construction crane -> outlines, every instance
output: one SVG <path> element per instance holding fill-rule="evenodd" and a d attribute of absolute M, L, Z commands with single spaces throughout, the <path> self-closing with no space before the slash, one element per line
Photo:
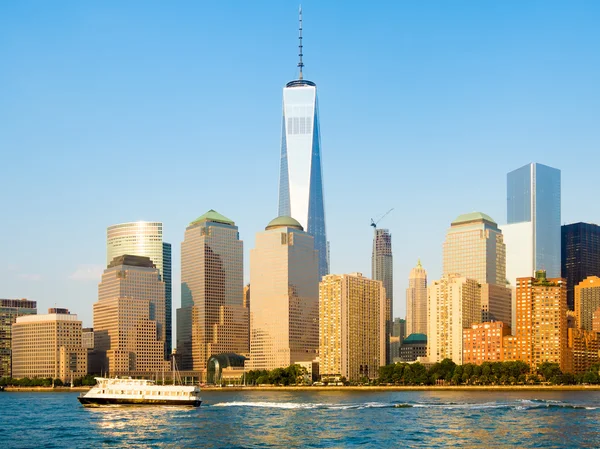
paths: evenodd
<path fill-rule="evenodd" d="M 384 214 L 376 221 L 374 221 L 371 217 L 371 222 L 370 226 L 371 226 L 374 228 L 376 228 L 378 223 L 384 218 L 392 211 L 395 209 L 393 208 L 392 208 L 389 210 Z"/>

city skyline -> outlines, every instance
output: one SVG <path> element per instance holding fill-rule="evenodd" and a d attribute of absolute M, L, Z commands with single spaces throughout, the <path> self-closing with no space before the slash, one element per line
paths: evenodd
<path fill-rule="evenodd" d="M 109 14 L 115 5 L 82 6 L 78 13 L 95 28 L 110 25 L 118 32 L 97 42 L 84 28 L 54 26 L 19 5 L 0 5 L 0 53 L 15 64 L 0 76 L 7 89 L 6 107 L 0 108 L 0 128 L 8 153 L 8 175 L 1 180 L 8 212 L 2 226 L 1 297 L 32 299 L 42 311 L 58 302 L 78 314 L 86 327 L 91 325 L 91 315 L 104 258 L 104 231 L 109 224 L 144 219 L 165 223 L 165 241 L 180 242 L 190 215 L 213 207 L 236 220 L 247 248 L 254 248 L 254 234 L 272 217 L 277 194 L 282 85 L 294 76 L 297 42 L 296 5 L 272 5 L 210 6 L 201 14 L 216 18 L 206 31 L 195 31 L 191 19 L 201 12 L 192 8 L 188 19 L 182 11 L 152 5 L 141 18 L 135 6 L 124 7 L 117 18 Z M 391 14 L 382 6 L 368 10 L 304 3 L 304 22 L 308 77 L 319 81 L 324 127 L 322 156 L 327 176 L 328 223 L 332 273 L 368 272 L 371 241 L 369 218 L 392 207 L 403 206 L 384 223 L 394 236 L 396 291 L 404 291 L 413 262 L 420 257 L 433 280 L 441 277 L 441 248 L 447 223 L 462 211 L 485 210 L 501 225 L 505 223 L 505 173 L 530 162 L 540 162 L 562 170 L 562 222 L 600 222 L 600 211 L 584 206 L 582 192 L 592 192 L 598 133 L 594 126 L 600 94 L 595 83 L 600 68 L 591 44 L 598 32 L 589 12 L 555 6 L 541 12 L 530 6 L 495 6 L 493 21 L 483 6 L 461 16 L 449 6 L 430 9 L 421 6 L 395 5 Z M 153 194 L 124 203 L 114 201 L 121 192 L 105 178 L 128 176 L 128 184 L 150 185 L 151 173 L 168 166 L 168 178 Z M 235 81 L 241 65 L 250 65 L 259 80 L 252 90 Z M 361 37 L 349 54 L 340 30 L 358 22 Z M 194 179 L 200 173 L 208 183 L 231 184 L 230 188 L 199 195 Z M 53 12 L 41 5 L 39 10 L 58 24 L 77 22 L 73 11 Z M 231 109 L 248 118 L 238 122 L 243 139 L 225 134 Z M 173 296 L 178 306 L 180 251 L 173 249 Z M 239 51 L 239 36 L 251 36 L 253 56 Z M 220 44 L 208 37 L 220 27 L 234 35 Z M 502 154 L 491 167 L 484 163 L 485 152 Z M 586 165 L 564 156 L 574 150 L 590 163 Z M 158 40 L 149 33 L 159 23 L 167 27 Z M 393 316 L 405 316 L 404 301 L 396 301 Z M 348 77 L 346 60 L 362 60 Z M 198 54 L 203 51 L 203 62 L 189 62 L 188 54 Z M 389 61 L 389 48 L 399 51 L 398 63 Z M 422 220 L 406 220 L 414 209 L 420 212 Z M 557 25 L 576 23 L 579 32 L 570 35 L 570 28 Z M 449 162 L 445 154 L 458 151 L 459 157 Z M 359 90 L 354 87 L 356 78 L 365 82 Z M 181 33 L 168 33 L 176 22 Z M 46 226 L 38 226 L 40 215 L 46 218 Z M 449 32 L 455 40 L 441 42 Z M 244 265 L 248 267 L 248 250 L 244 251 Z M 186 41 L 180 52 L 169 52 Z M 59 57 L 56 64 L 43 54 Z M 519 72 L 509 69 L 520 61 Z M 120 20 L 136 24 L 129 29 Z M 56 241 L 65 242 L 57 252 Z"/>

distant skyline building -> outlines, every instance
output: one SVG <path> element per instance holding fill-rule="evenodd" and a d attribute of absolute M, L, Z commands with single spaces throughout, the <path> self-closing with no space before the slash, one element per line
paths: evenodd
<path fill-rule="evenodd" d="M 549 278 L 558 278 L 561 274 L 561 174 L 560 170 L 537 163 L 530 163 L 507 174 L 507 224 L 500 227 L 507 247 L 507 258 L 506 263 L 507 279 L 512 287 L 516 287 L 516 279 L 520 277 L 532 276 L 536 270 L 545 270 Z"/>
<path fill-rule="evenodd" d="M 71 314 L 65 309 L 60 309 L 60 313 L 52 313 L 36 315 L 26 315 L 18 317 L 13 327 L 13 378 L 46 378 L 59 379 L 63 382 L 70 382 L 87 374 L 87 351 L 82 344 L 82 322 L 78 319 L 77 315 Z"/>
<path fill-rule="evenodd" d="M 403 363 L 416 361 L 420 357 L 426 358 L 427 354 L 427 336 L 423 333 L 414 333 L 409 335 L 406 339 L 404 339 L 400 347 L 399 354 L 399 361 Z"/>
<path fill-rule="evenodd" d="M 316 358 L 319 345 L 319 256 L 314 247 L 314 238 L 303 230 L 302 225 L 296 220 L 290 217 L 277 217 L 266 226 L 265 231 L 257 233 L 254 247 L 250 252 L 251 321 L 250 369 L 266 369 L 283 368 L 298 362 L 311 362 Z"/>
<path fill-rule="evenodd" d="M 411 271 L 409 275 L 409 285 L 406 291 L 406 332 L 407 336 L 414 334 L 422 334 L 427 335 L 427 272 L 422 266 L 419 258 L 417 265 Z"/>
<path fill-rule="evenodd" d="M 299 79 L 287 83 L 283 90 L 283 109 L 279 190 L 279 216 L 290 216 L 297 220 L 306 232 L 314 237 L 315 249 L 319 251 L 319 277 L 329 274 L 329 255 L 326 231 L 321 153 L 320 126 L 316 84 L 303 78 L 302 12 L 300 8 L 299 49 Z"/>
<path fill-rule="evenodd" d="M 511 323 L 511 290 L 506 287 L 506 248 L 501 231 L 494 220 L 488 215 L 480 212 L 474 212 L 461 215 L 454 220 L 447 232 L 445 241 L 443 245 L 443 274 L 457 274 L 477 281 L 481 286 L 481 316 L 478 322 L 501 321 L 507 323 Z"/>
<path fill-rule="evenodd" d="M 35 315 L 37 312 L 37 302 L 24 299 L 0 299 L 0 378 L 12 376 L 11 350 L 12 346 L 12 326 L 16 321 L 17 317 L 28 315 Z"/>
<path fill-rule="evenodd" d="M 561 277 L 567 280 L 567 302 L 569 309 L 574 310 L 574 292 L 575 286 L 589 276 L 600 276 L 600 226 L 593 224 L 580 222 L 561 226 Z"/>
<path fill-rule="evenodd" d="M 427 334 L 428 344 L 427 356 L 430 362 L 440 362 L 447 357 L 457 364 L 463 364 L 463 329 L 481 321 L 481 287 L 477 280 L 453 274 L 444 274 L 441 279 L 432 283 L 428 288 L 428 330 Z"/>
<path fill-rule="evenodd" d="M 406 336 L 406 320 L 399 318 L 395 318 L 392 323 L 391 329 L 391 333 L 389 341 L 389 349 L 388 364 L 393 363 L 394 359 L 399 357 L 399 351 L 403 341 Z"/>
<path fill-rule="evenodd" d="M 388 336 L 386 338 L 387 363 L 391 363 L 391 361 L 395 355 L 391 352 L 391 339 L 393 316 L 393 260 L 391 234 L 388 229 L 379 229 L 375 228 L 374 231 L 372 255 L 372 267 L 371 278 L 382 282 L 386 293 L 386 332 Z"/>
<path fill-rule="evenodd" d="M 366 278 L 360 273 L 339 275 L 329 275 L 323 278 L 319 285 L 319 372 L 321 376 L 344 377 L 351 381 L 358 381 L 364 377 L 371 379 L 378 378 L 379 368 L 385 362 L 386 354 L 386 298 L 382 282 Z"/>
<path fill-rule="evenodd" d="M 249 349 L 248 335 L 249 311 L 244 306 L 243 257 L 243 242 L 239 238 L 239 231 L 234 221 L 211 209 L 191 223 L 186 229 L 184 239 L 181 245 L 181 308 L 177 309 L 177 334 L 178 360 L 181 369 L 198 371 L 206 369 L 208 360 L 211 356 L 223 353 L 235 353 L 247 356 Z"/>
<path fill-rule="evenodd" d="M 114 258 L 102 275 L 102 279 L 98 287 L 98 300 L 93 306 L 93 328 L 95 357 L 102 360 L 93 360 L 93 365 L 99 367 L 110 375 L 128 375 L 133 372 L 144 373 L 157 373 L 170 366 L 165 360 L 165 284 L 162 280 L 158 269 L 149 257 L 130 255 L 122 255 Z"/>
<path fill-rule="evenodd" d="M 135 222 L 129 222 L 112 225 L 107 228 L 107 267 L 115 257 L 126 255 L 144 256 L 149 257 L 158 269 L 165 284 L 165 355 L 170 358 L 172 350 L 172 277 L 171 244 L 163 242 L 163 222 L 139 221 Z"/>

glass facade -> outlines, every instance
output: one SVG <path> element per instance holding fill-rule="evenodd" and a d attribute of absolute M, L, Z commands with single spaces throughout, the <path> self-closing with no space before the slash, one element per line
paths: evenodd
<path fill-rule="evenodd" d="M 37 306 L 35 301 L 31 301 L 24 299 L 0 299 L 0 378 L 5 377 L 11 377 L 12 373 L 11 353 L 12 341 L 12 326 L 15 322 L 17 317 L 25 315 L 33 315 L 37 313 Z"/>
<path fill-rule="evenodd" d="M 532 163 L 511 172 L 507 176 L 507 224 L 526 222 L 533 222 L 533 246 L 532 251 L 535 263 L 534 270 L 545 270 L 549 277 L 560 277 L 561 267 L 561 176 L 560 170 L 536 163 Z"/>
<path fill-rule="evenodd" d="M 329 260 L 326 234 L 319 121 L 318 104 L 315 84 L 305 80 L 297 80 L 287 84 L 283 92 L 283 112 L 279 192 L 279 216 L 290 216 L 299 221 L 302 226 L 315 240 L 315 247 L 319 252 L 319 275 L 323 276 L 329 273 Z"/>
<path fill-rule="evenodd" d="M 158 269 L 165 284 L 165 306 L 166 310 L 165 319 L 165 356 L 170 356 L 172 349 L 172 299 L 171 244 L 163 242 L 163 224 L 159 222 L 138 221 L 113 225 L 107 228 L 107 267 L 114 258 L 124 255 L 132 255 L 149 257 Z"/>

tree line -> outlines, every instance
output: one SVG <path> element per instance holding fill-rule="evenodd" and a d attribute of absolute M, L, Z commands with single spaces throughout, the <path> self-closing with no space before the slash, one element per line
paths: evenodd
<path fill-rule="evenodd" d="M 288 386 L 289 385 L 309 385 L 313 383 L 309 375 L 308 377 L 306 368 L 296 364 L 288 366 L 287 368 L 278 368 L 271 370 L 252 370 L 246 373 L 242 379 L 242 383 L 249 385 L 259 385 L 263 384 Z"/>
<path fill-rule="evenodd" d="M 378 379 L 371 383 L 375 384 L 408 385 L 412 386 L 425 385 L 531 385 L 545 383 L 549 383 L 553 385 L 590 384 L 600 384 L 600 364 L 593 365 L 587 372 L 574 375 L 570 373 L 563 373 L 557 363 L 544 362 L 535 369 L 531 369 L 529 365 L 521 361 L 499 362 L 485 362 L 480 365 L 468 364 L 458 365 L 448 358 L 427 368 L 419 362 L 410 364 L 406 363 L 397 363 L 380 367 Z"/>
<path fill-rule="evenodd" d="M 70 382 L 63 383 L 62 379 L 42 378 L 20 378 L 2 377 L 0 380 L 0 386 L 30 387 L 49 387 L 56 386 L 54 387 L 70 386 Z M 73 382 L 73 386 L 77 387 L 82 386 L 94 386 L 96 382 L 94 375 L 86 375 L 86 376 L 74 379 Z"/>

